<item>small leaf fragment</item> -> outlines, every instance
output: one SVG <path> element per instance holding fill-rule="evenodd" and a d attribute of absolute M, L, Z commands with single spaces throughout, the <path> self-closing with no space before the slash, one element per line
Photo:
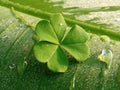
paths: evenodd
<path fill-rule="evenodd" d="M 87 45 L 82 43 L 79 43 L 75 44 L 70 44 L 62 45 L 63 48 L 69 53 L 77 60 L 79 61 L 83 61 L 87 59 L 89 57 L 90 53 L 90 51 Z"/>
<path fill-rule="evenodd" d="M 58 13 L 57 14 L 51 15 L 50 22 L 51 20 L 52 27 L 53 27 L 55 31 L 59 41 L 61 41 L 64 36 L 64 35 L 66 31 L 67 26 L 65 21 L 62 15 Z"/>
<path fill-rule="evenodd" d="M 54 43 L 58 43 L 58 40 L 56 35 L 50 23 L 46 20 L 44 20 L 40 21 L 37 25 L 35 31 L 35 33 L 38 37 L 40 42 L 41 41 L 48 41 Z"/>
<path fill-rule="evenodd" d="M 48 62 L 47 64 L 49 69 L 55 72 L 65 72 L 67 70 L 68 66 L 68 61 L 66 56 L 63 51 L 59 46 L 58 48 L 51 58 Z"/>
<path fill-rule="evenodd" d="M 35 56 L 37 60 L 44 63 L 49 61 L 49 60 L 56 50 L 58 46 L 54 44 L 48 43 L 50 42 L 45 42 L 41 41 L 41 42 L 35 44 L 33 49 L 34 53 Z"/>
<path fill-rule="evenodd" d="M 77 25 L 75 25 L 68 33 L 62 43 L 62 44 L 66 44 L 79 43 L 85 43 L 89 38 L 89 37 L 83 28 L 82 28 Z"/>

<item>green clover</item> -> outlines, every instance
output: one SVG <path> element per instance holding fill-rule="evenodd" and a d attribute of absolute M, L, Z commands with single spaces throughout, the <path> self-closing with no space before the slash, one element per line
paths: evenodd
<path fill-rule="evenodd" d="M 37 42 L 35 44 L 33 49 L 34 53 L 34 54 L 37 60 L 43 63 L 47 63 L 48 68 L 53 71 L 56 72 L 65 72 L 67 70 L 68 66 L 68 61 L 66 55 L 64 51 L 66 51 L 70 54 L 78 61 L 83 61 L 87 59 L 90 53 L 90 51 L 86 43 L 86 42 L 89 38 L 86 32 L 82 28 L 77 25 L 73 26 L 69 31 L 68 28 L 62 15 L 60 14 L 55 14 L 51 16 L 50 21 L 44 20 L 40 21 L 36 26 L 35 33 L 36 39 L 37 37 Z"/>

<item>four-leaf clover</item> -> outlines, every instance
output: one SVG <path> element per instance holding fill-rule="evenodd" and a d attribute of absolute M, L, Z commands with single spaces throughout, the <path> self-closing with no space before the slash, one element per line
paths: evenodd
<path fill-rule="evenodd" d="M 36 26 L 35 32 L 35 36 L 36 36 L 38 41 L 35 44 L 33 49 L 34 53 L 35 56 L 38 61 L 45 63 L 47 63 L 48 68 L 53 71 L 56 72 L 65 72 L 67 70 L 68 66 L 68 61 L 66 55 L 64 51 L 66 51 L 71 55 L 78 61 L 83 61 L 87 59 L 90 53 L 90 51 L 86 43 L 86 42 L 89 38 L 89 37 L 86 32 L 82 28 L 77 25 L 73 26 L 69 31 L 68 28 L 62 15 L 60 14 L 53 14 L 50 19 L 50 21 L 44 20 L 40 21 Z"/>

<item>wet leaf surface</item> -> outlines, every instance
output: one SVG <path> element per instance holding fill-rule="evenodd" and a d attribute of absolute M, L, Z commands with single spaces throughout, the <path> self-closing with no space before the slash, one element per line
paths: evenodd
<path fill-rule="evenodd" d="M 120 47 L 120 43 L 119 41 L 109 40 L 102 40 L 99 36 L 91 34 L 90 40 L 89 40 L 88 44 L 90 48 L 91 54 L 90 56 L 85 62 L 81 63 L 76 62 L 73 58 L 69 58 L 70 64 L 69 63 L 69 68 L 66 73 L 61 74 L 52 72 L 47 69 L 46 65 L 40 63 L 36 61 L 33 55 L 31 52 L 34 42 L 32 38 L 33 32 L 29 26 L 28 26 L 22 21 L 16 17 L 14 15 L 11 11 L 12 10 L 0 6 L 0 90 L 48 90 L 52 89 L 57 90 L 67 90 L 69 89 L 78 90 L 82 89 L 87 90 L 103 90 L 101 89 L 108 90 L 114 89 L 116 90 L 120 90 L 120 73 L 119 75 L 120 70 L 119 65 L 120 67 L 120 50 L 119 52 Z M 66 11 L 67 15 L 68 13 L 67 11 L 70 11 L 68 16 L 72 17 L 71 14 L 74 13 L 78 19 L 78 17 L 85 20 L 82 21 L 88 21 L 88 23 L 98 22 L 101 21 L 103 25 L 107 28 L 113 28 L 119 33 L 119 26 L 117 26 L 119 23 L 119 12 L 119 8 L 118 10 L 114 9 L 117 11 L 112 11 L 106 12 L 98 12 L 100 11 L 94 12 L 90 11 L 88 12 L 92 14 L 92 18 L 91 19 L 91 15 L 87 14 L 84 16 L 75 14 L 77 10 L 81 10 L 80 7 L 76 8 L 80 2 L 79 1 L 79 0 L 74 3 L 70 4 L 70 2 L 66 1 L 66 6 L 63 7 L 68 8 L 70 8 Z M 103 49 L 107 49 L 108 48 L 111 50 L 113 54 L 113 58 L 112 63 L 110 69 L 106 69 L 105 66 L 106 64 L 102 62 L 98 59 L 98 57 L 101 53 Z M 119 6 L 119 0 L 115 0 L 113 4 L 111 0 L 109 4 L 105 5 L 103 3 L 107 3 L 107 0 L 104 1 L 102 0 L 98 2 L 98 0 L 92 0 L 98 3 L 95 7 L 101 7 L 116 6 L 114 5 Z M 22 75 L 20 75 L 18 71 L 19 61 L 27 61 L 27 66 L 24 71 Z M 95 6 L 93 5 L 89 6 L 89 4 L 82 4 L 85 2 L 81 2 L 81 7 L 87 8 L 91 8 L 94 10 L 95 8 L 90 6 Z M 110 21 L 114 23 L 114 25 L 112 23 L 111 27 L 106 26 L 106 24 L 110 24 L 108 22 L 111 17 L 111 19 L 114 17 L 113 22 L 112 20 Z M 56 2 L 55 1 L 52 5 L 55 7 L 54 5 L 62 6 L 64 4 L 62 3 L 60 4 Z M 28 4 L 27 0 L 26 3 L 27 5 L 36 2 L 31 0 Z M 16 2 L 24 3 L 25 5 L 25 2 L 20 1 L 22 2 L 16 0 Z M 84 17 L 90 17 L 90 19 L 82 18 Z M 102 16 L 98 16 L 99 13 L 100 15 L 102 13 L 103 17 Z M 102 25 L 98 23 L 94 25 Z M 19 67 L 21 71 L 23 67 Z M 104 16 L 109 17 L 104 19 Z M 104 20 L 108 20 L 105 23 Z M 117 20 L 117 24 L 114 20 Z M 57 9 L 59 10 L 58 12 L 62 9 Z M 115 12 L 117 16 L 114 15 Z M 100 2 L 104 2 L 102 3 L 100 4 Z M 44 6 L 44 5 L 40 7 L 40 8 Z M 102 17 L 102 19 L 100 18 L 98 17 Z M 26 21 L 29 20 L 28 18 Z M 37 5 L 36 8 L 38 7 Z M 103 14 L 106 13 L 105 15 Z M 115 28 L 114 27 L 116 24 Z"/>

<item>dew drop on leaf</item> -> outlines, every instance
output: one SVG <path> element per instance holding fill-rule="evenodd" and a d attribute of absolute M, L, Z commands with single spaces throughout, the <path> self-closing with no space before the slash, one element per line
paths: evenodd
<path fill-rule="evenodd" d="M 27 65 L 27 61 L 24 61 L 24 65 L 26 66 Z"/>
<path fill-rule="evenodd" d="M 101 54 L 98 56 L 99 60 L 106 63 L 108 67 L 109 69 L 110 67 L 112 62 L 113 56 L 113 54 L 111 50 L 109 49 L 103 49 Z"/>
<path fill-rule="evenodd" d="M 17 66 L 18 73 L 21 75 L 23 74 L 26 68 L 28 63 L 27 62 L 25 59 L 27 58 L 25 56 L 24 61 L 20 61 L 18 65 Z"/>
<path fill-rule="evenodd" d="M 23 67 L 24 65 L 26 68 L 27 64 L 27 60 L 26 62 L 27 57 L 24 57 Z"/>
<path fill-rule="evenodd" d="M 75 87 L 75 83 L 76 77 L 74 75 L 71 82 L 70 89 L 68 90 L 73 90 Z"/>
<path fill-rule="evenodd" d="M 10 19 L 6 22 L 9 24 L 12 24 L 14 20 L 15 19 Z"/>
<path fill-rule="evenodd" d="M 11 70 L 15 68 L 16 67 L 15 64 L 11 64 L 10 66 L 9 64 L 9 69 L 11 69 Z"/>
<path fill-rule="evenodd" d="M 8 38 L 8 37 L 9 36 L 5 35 L 1 38 L 3 39 Z"/>
<path fill-rule="evenodd" d="M 61 26 L 63 26 L 63 23 L 58 24 Z"/>
<path fill-rule="evenodd" d="M 74 89 L 75 86 L 75 79 L 76 79 L 74 75 L 73 80 L 73 84 L 72 85 Z"/>
<path fill-rule="evenodd" d="M 116 18 L 115 21 L 120 22 L 120 18 Z"/>

